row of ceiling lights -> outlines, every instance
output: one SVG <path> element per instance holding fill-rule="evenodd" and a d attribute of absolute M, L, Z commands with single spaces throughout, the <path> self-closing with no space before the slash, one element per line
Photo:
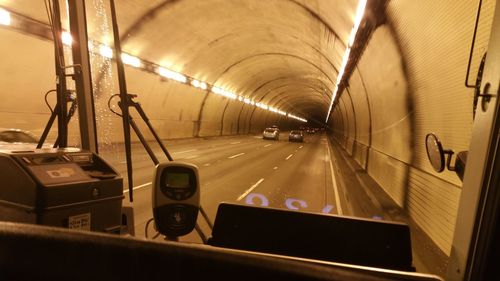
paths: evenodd
<path fill-rule="evenodd" d="M 192 86 L 204 90 L 209 90 L 213 93 L 233 100 L 237 100 L 246 104 L 250 105 L 282 115 L 303 122 L 307 122 L 307 120 L 290 113 L 287 113 L 276 108 L 272 107 L 260 102 L 256 102 L 247 97 L 242 96 L 216 86 L 211 86 L 205 82 L 192 78 L 188 79 L 187 76 L 160 66 L 157 66 L 156 73 L 165 78 L 173 80 L 182 83 L 190 84 Z M 137 68 L 141 68 L 141 60 L 138 58 L 122 52 L 121 57 L 123 63 Z M 113 58 L 113 50 L 109 47 L 102 44 L 99 48 L 99 53 L 106 58 Z"/>
<path fill-rule="evenodd" d="M 362 19 L 363 18 L 367 0 L 360 0 L 358 4 L 354 21 L 354 25 L 351 31 L 347 47 L 343 56 L 342 64 L 339 72 L 337 78 L 336 82 L 335 87 L 332 93 L 332 96 L 328 112 L 325 122 L 327 123 L 331 113 L 334 102 L 337 96 L 340 84 L 343 78 L 346 66 L 349 59 L 350 52 L 355 40 L 358 29 Z"/>
<path fill-rule="evenodd" d="M 307 122 L 307 120 L 290 113 L 287 113 L 278 109 L 267 105 L 261 102 L 256 102 L 247 97 L 241 96 L 229 91 L 192 78 L 188 78 L 187 76 L 160 66 L 159 66 L 154 70 L 157 74 L 165 78 L 182 83 L 189 84 L 194 87 L 204 90 L 210 89 L 212 93 L 223 96 L 230 99 L 239 101 L 249 105 L 255 106 L 261 109 L 282 115 L 303 122 Z M 93 52 L 97 53 L 106 58 L 111 59 L 114 57 L 113 49 L 108 46 L 102 44 L 98 44 L 98 49 L 89 41 L 89 50 Z M 133 67 L 140 68 L 142 67 L 142 63 L 140 59 L 127 53 L 122 53 L 121 56 L 122 62 Z M 11 23 L 10 12 L 0 8 L 0 25 L 10 25 Z M 72 38 L 70 33 L 64 31 L 61 36 L 63 44 L 71 46 L 72 42 Z"/>

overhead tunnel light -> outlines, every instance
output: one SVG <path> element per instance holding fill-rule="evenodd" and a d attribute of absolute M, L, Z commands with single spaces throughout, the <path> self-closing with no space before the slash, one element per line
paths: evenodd
<path fill-rule="evenodd" d="M 213 86 L 211 90 L 214 93 L 218 95 L 224 96 L 231 99 L 237 99 L 238 97 L 237 95 L 231 92 L 215 86 Z"/>
<path fill-rule="evenodd" d="M 197 88 L 199 88 L 205 90 L 207 89 L 207 84 L 205 82 L 201 82 L 195 79 L 194 79 L 191 81 L 191 85 Z"/>
<path fill-rule="evenodd" d="M 122 52 L 121 57 L 123 63 L 137 68 L 141 67 L 141 60 L 138 58 Z"/>
<path fill-rule="evenodd" d="M 10 12 L 7 11 L 1 8 L 0 9 L 0 24 L 3 25 L 9 26 L 11 23 L 11 21 Z"/>
<path fill-rule="evenodd" d="M 367 0 L 360 0 L 356 11 L 356 15 L 354 20 L 354 24 L 349 37 L 348 45 L 344 53 L 343 57 L 342 64 L 337 77 L 336 84 L 332 93 L 332 96 L 327 116 L 325 122 L 327 123 L 332 110 L 333 105 L 338 93 L 339 86 L 343 78 L 348 61 L 350 56 L 351 48 L 354 44 L 357 32 L 365 11 Z"/>
<path fill-rule="evenodd" d="M 212 93 L 253 106 L 303 122 L 307 122 L 307 120 L 289 113 L 282 111 L 277 108 L 268 105 L 262 102 L 255 102 L 250 98 L 216 86 L 210 85 L 205 82 L 201 81 L 185 75 L 140 59 L 140 58 L 122 52 L 120 56 L 123 63 L 138 68 L 143 67 L 147 70 L 151 71 L 153 68 L 155 73 L 163 77 L 183 83 L 189 83 L 193 87 L 205 90 L 209 89 Z M 96 41 L 94 42 L 89 41 L 89 50 L 93 50 L 98 47 L 99 54 L 104 57 L 111 59 L 114 57 L 114 53 L 113 49 L 106 45 L 100 43 Z M 62 32 L 62 39 L 65 45 L 71 45 L 72 40 L 71 38 L 71 34 L 67 32 Z M 149 63 L 154 66 L 148 68 Z"/>
<path fill-rule="evenodd" d="M 359 26 L 364 15 L 364 13 L 366 6 L 367 0 L 360 0 L 356 12 L 356 16 L 354 21 L 354 25 L 351 32 L 348 45 L 350 48 L 354 43 L 355 39 Z"/>
<path fill-rule="evenodd" d="M 159 67 L 158 70 L 158 74 L 166 78 L 168 78 L 182 83 L 186 83 L 187 81 L 187 77 L 182 74 L 162 67 Z"/>
<path fill-rule="evenodd" d="M 306 123 L 307 121 L 306 119 L 302 118 L 299 117 L 289 113 L 288 116 L 289 117 L 295 119 L 299 121 L 304 122 Z"/>

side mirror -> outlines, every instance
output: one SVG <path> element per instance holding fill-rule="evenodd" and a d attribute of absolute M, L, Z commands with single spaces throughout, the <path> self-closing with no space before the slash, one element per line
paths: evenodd
<path fill-rule="evenodd" d="M 428 158 L 431 164 L 435 171 L 439 173 L 443 171 L 445 167 L 445 156 L 446 158 L 446 165 L 447 169 L 451 171 L 455 171 L 460 179 L 463 180 L 463 176 L 464 174 L 467 157 L 468 151 L 463 151 L 458 153 L 455 161 L 455 165 L 451 167 L 451 161 L 454 151 L 450 149 L 444 149 L 438 137 L 434 133 L 430 133 L 426 135 L 426 149 Z"/>

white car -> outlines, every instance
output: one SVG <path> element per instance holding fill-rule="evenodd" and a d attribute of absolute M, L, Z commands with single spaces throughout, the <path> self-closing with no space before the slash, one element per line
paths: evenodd
<path fill-rule="evenodd" d="M 275 128 L 266 128 L 263 133 L 263 139 L 268 139 L 279 140 L 279 129 Z"/>
<path fill-rule="evenodd" d="M 35 149 L 38 143 L 38 139 L 32 133 L 18 129 L 8 129 L 0 128 L 0 150 L 31 150 Z M 47 148 L 47 144 L 42 147 Z"/>

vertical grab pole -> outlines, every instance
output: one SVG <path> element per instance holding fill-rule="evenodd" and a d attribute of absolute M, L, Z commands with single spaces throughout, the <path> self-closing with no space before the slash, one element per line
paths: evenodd
<path fill-rule="evenodd" d="M 130 119 L 130 117 L 127 99 L 128 99 L 127 92 L 124 67 L 123 63 L 121 59 L 121 50 L 120 39 L 117 21 L 115 6 L 114 0 L 110 0 L 111 15 L 113 28 L 114 43 L 116 55 L 117 68 L 119 84 L 122 115 L 124 134 L 125 148 L 127 168 L 128 181 L 129 191 L 129 198 L 130 202 L 133 202 L 133 177 L 131 153 Z"/>

